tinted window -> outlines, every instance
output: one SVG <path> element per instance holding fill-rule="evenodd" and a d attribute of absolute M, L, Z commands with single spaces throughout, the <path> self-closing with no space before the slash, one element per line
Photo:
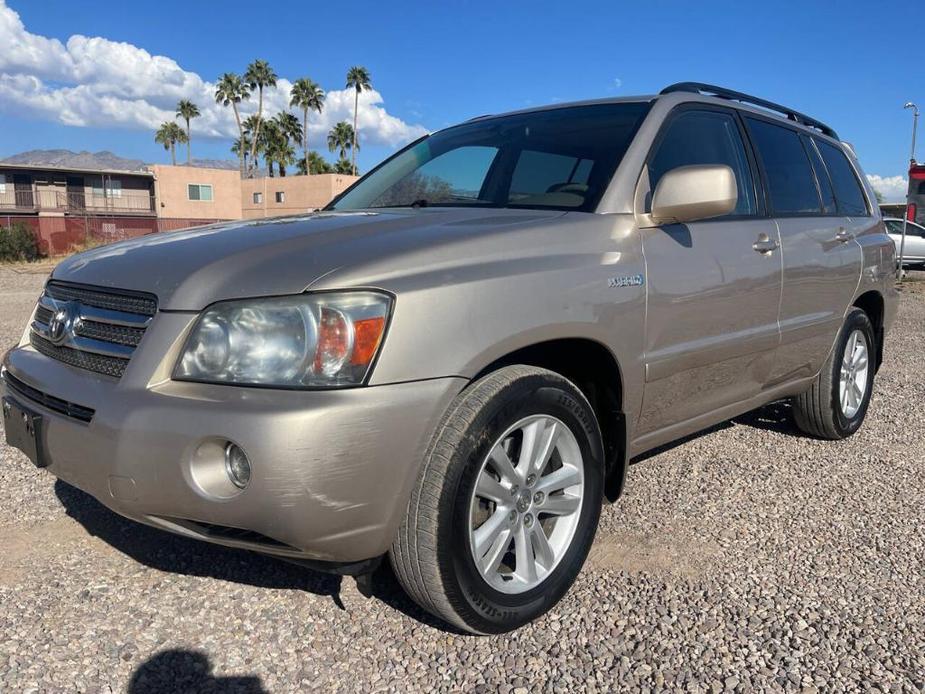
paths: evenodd
<path fill-rule="evenodd" d="M 749 118 L 749 124 L 755 145 L 760 155 L 767 178 L 768 191 L 773 213 L 782 215 L 819 214 L 821 210 L 821 205 L 814 175 L 810 162 L 799 135 L 796 131 L 766 122 Z"/>
<path fill-rule="evenodd" d="M 670 122 L 655 154 L 649 162 L 650 185 L 653 192 L 664 174 L 677 167 L 690 165 L 727 164 L 735 173 L 738 190 L 738 200 L 734 215 L 747 215 L 756 213 L 755 194 L 752 176 L 742 139 L 734 117 L 728 114 L 704 111 L 691 111 L 683 113 Z"/>
<path fill-rule="evenodd" d="M 369 174 L 329 208 L 336 209 L 361 209 L 373 207 L 422 205 L 464 207 L 512 207 L 593 211 L 621 160 L 639 124 L 649 110 L 649 103 L 628 102 L 551 109 L 476 120 L 438 132 L 399 153 Z"/>
<path fill-rule="evenodd" d="M 846 215 L 869 215 L 865 197 L 853 169 L 846 156 L 840 149 L 824 141 L 817 140 L 820 152 L 825 162 L 831 177 L 840 213 Z"/>
<path fill-rule="evenodd" d="M 902 223 L 894 220 L 885 220 L 885 225 L 889 234 L 902 234 Z"/>
<path fill-rule="evenodd" d="M 565 194 L 579 192 L 583 195 L 588 189 L 588 179 L 593 162 L 587 159 L 545 152 L 523 150 L 520 154 L 512 176 L 508 197 L 508 201 L 515 202 L 527 199 L 534 195 L 557 192 Z"/>
<path fill-rule="evenodd" d="M 805 149 L 809 156 L 818 183 L 823 205 L 823 210 L 825 214 L 834 215 L 838 213 L 838 209 L 834 191 L 826 168 L 816 148 L 810 138 L 803 136 L 802 139 Z"/>

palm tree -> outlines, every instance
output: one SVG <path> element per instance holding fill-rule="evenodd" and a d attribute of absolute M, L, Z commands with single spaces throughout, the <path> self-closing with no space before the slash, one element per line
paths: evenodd
<path fill-rule="evenodd" d="M 245 134 L 251 138 L 251 149 L 256 152 L 255 157 L 251 163 L 255 170 L 258 165 L 258 157 L 262 155 L 266 164 L 268 175 L 273 178 L 275 174 L 274 142 L 282 136 L 275 121 L 271 119 L 264 123 L 261 129 L 259 139 L 255 148 L 253 142 L 258 124 L 257 115 L 253 114 L 245 120 Z"/>
<path fill-rule="evenodd" d="M 301 174 L 318 174 L 331 173 L 333 170 L 330 164 L 316 151 L 309 151 L 307 156 L 308 164 L 306 168 L 306 159 L 303 158 L 298 161 L 298 169 Z"/>
<path fill-rule="evenodd" d="M 243 121 L 244 136 L 247 149 L 244 154 L 245 164 L 245 171 L 250 172 L 252 166 L 255 171 L 259 164 L 258 155 L 262 155 L 265 151 L 266 137 L 265 129 L 262 131 L 259 139 L 256 138 L 256 134 L 258 119 L 256 114 L 252 114 Z M 251 148 L 255 150 L 255 154 L 252 160 L 248 162 Z M 256 148 L 254 145 L 256 139 Z"/>
<path fill-rule="evenodd" d="M 329 151 L 333 153 L 337 151 L 340 159 L 346 159 L 347 153 L 354 147 L 355 139 L 354 135 L 355 131 L 349 123 L 345 121 L 341 121 L 334 126 L 327 136 L 327 142 Z"/>
<path fill-rule="evenodd" d="M 364 67 L 360 66 L 354 66 L 348 70 L 346 84 L 346 88 L 353 88 L 355 91 L 355 101 L 353 131 L 353 146 L 351 151 L 352 161 L 353 175 L 356 175 L 356 152 L 358 149 L 356 140 L 357 134 L 357 126 L 358 98 L 361 91 L 372 89 L 371 78 L 368 70 Z"/>
<path fill-rule="evenodd" d="M 297 144 L 303 139 L 303 127 L 296 116 L 288 112 L 280 112 L 273 119 L 282 134 L 286 137 L 287 141 L 291 141 Z"/>
<path fill-rule="evenodd" d="M 304 160 L 309 159 L 307 114 L 311 110 L 321 113 L 326 95 L 321 87 L 309 78 L 301 78 L 294 83 L 291 91 L 290 106 L 302 109 L 303 115 L 303 146 Z"/>
<path fill-rule="evenodd" d="M 232 106 L 239 133 L 239 142 L 246 140 L 238 108 L 238 104 L 250 96 L 250 88 L 239 76 L 233 73 L 225 73 L 218 81 L 216 85 L 215 98 L 216 102 L 224 106 Z M 245 170 L 245 161 L 246 155 L 244 151 L 239 151 L 239 163 L 242 176 Z"/>
<path fill-rule="evenodd" d="M 273 153 L 273 158 L 277 165 L 279 170 L 280 177 L 286 177 L 286 167 L 292 165 L 296 159 L 296 153 L 294 147 L 287 139 L 280 137 L 272 142 L 269 146 Z"/>
<path fill-rule="evenodd" d="M 263 92 L 265 87 L 275 87 L 277 83 L 277 75 L 266 61 L 258 60 L 252 62 L 248 67 L 244 75 L 244 80 L 249 86 L 251 90 L 258 89 L 258 102 L 257 121 L 251 153 L 252 160 L 256 161 L 256 148 L 260 135 L 263 106 Z"/>
<path fill-rule="evenodd" d="M 201 114 L 196 104 L 188 100 L 184 99 L 178 102 L 176 109 L 176 116 L 182 118 L 186 121 L 187 151 L 187 165 L 191 164 L 191 143 L 190 120 L 200 116 Z"/>
<path fill-rule="evenodd" d="M 345 158 L 341 158 L 333 167 L 335 173 L 346 175 L 356 175 L 355 163 Z"/>
<path fill-rule="evenodd" d="M 155 133 L 155 142 L 163 145 L 165 150 L 171 151 L 172 164 L 176 166 L 175 148 L 175 144 L 187 142 L 187 138 L 186 134 L 180 126 L 174 121 L 163 123 Z"/>
<path fill-rule="evenodd" d="M 250 147 L 250 140 L 246 132 L 242 143 L 241 137 L 234 140 L 230 151 L 237 156 L 246 165 Z"/>

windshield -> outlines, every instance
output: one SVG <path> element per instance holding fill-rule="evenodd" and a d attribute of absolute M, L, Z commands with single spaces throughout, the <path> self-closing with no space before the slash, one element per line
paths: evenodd
<path fill-rule="evenodd" d="M 649 109 L 649 103 L 627 102 L 558 108 L 473 121 L 438 132 L 400 152 L 366 176 L 327 208 L 339 210 L 418 206 L 491 207 L 593 211 L 625 152 L 639 124 Z"/>

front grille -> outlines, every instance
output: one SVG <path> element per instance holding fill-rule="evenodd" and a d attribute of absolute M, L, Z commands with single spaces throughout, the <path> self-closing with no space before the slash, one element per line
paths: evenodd
<path fill-rule="evenodd" d="M 34 332 L 31 333 L 30 338 L 31 345 L 39 352 L 44 355 L 72 366 L 117 378 L 121 378 L 129 360 L 86 352 L 67 347 L 57 346 Z"/>
<path fill-rule="evenodd" d="M 75 331 L 78 336 L 135 347 L 139 344 L 145 332 L 145 328 L 133 328 L 91 321 L 82 321 L 77 327 Z"/>
<path fill-rule="evenodd" d="M 30 337 L 31 344 L 38 352 L 72 366 L 117 378 L 121 377 L 135 349 L 140 343 L 151 320 L 157 310 L 157 301 L 153 294 L 73 284 L 53 280 L 48 283 L 36 310 Z"/>
<path fill-rule="evenodd" d="M 92 419 L 95 413 L 94 409 L 66 401 L 43 392 L 27 384 L 6 371 L 2 378 L 6 382 L 9 392 L 41 405 L 48 409 L 78 420 L 89 423 Z"/>
<path fill-rule="evenodd" d="M 155 315 L 157 308 L 157 298 L 150 294 L 125 290 L 118 290 L 67 283 L 52 280 L 47 284 L 45 294 L 58 301 L 73 301 L 85 305 L 110 310 L 136 314 L 150 317 Z"/>

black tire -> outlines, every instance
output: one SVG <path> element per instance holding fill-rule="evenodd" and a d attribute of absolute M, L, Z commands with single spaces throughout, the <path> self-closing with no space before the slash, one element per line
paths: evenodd
<path fill-rule="evenodd" d="M 870 402 L 874 377 L 877 345 L 874 329 L 866 313 L 859 308 L 852 308 L 847 315 L 834 346 L 819 374 L 809 389 L 793 399 L 793 412 L 796 425 L 803 432 L 822 439 L 835 440 L 845 439 L 855 433 L 860 427 L 864 419 Z M 865 390 L 859 408 L 853 416 L 847 417 L 843 411 L 839 399 L 839 383 L 841 366 L 849 336 L 856 330 L 860 330 L 867 340 L 869 365 Z"/>
<path fill-rule="evenodd" d="M 599 427 L 589 402 L 572 383 L 551 371 L 525 366 L 509 366 L 492 373 L 471 385 L 456 398 L 434 435 L 390 555 L 395 574 L 409 596 L 423 608 L 463 631 L 481 634 L 501 633 L 517 628 L 548 611 L 563 597 L 578 575 L 591 547 L 600 515 L 603 491 L 603 449 Z M 578 442 L 584 462 L 584 494 L 575 533 L 562 558 L 546 579 L 534 589 L 516 595 L 496 591 L 480 574 L 469 551 L 469 500 L 481 466 L 493 444 L 513 424 L 536 413 L 555 416 L 571 430 Z"/>

